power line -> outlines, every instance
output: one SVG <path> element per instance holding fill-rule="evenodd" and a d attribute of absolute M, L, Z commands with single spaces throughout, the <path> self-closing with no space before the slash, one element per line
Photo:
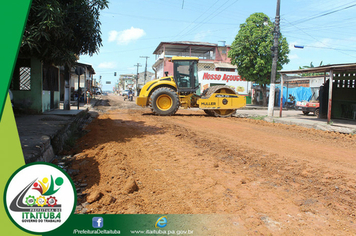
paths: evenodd
<path fill-rule="evenodd" d="M 315 32 L 326 31 L 330 32 L 330 29 L 334 30 L 332 32 L 334 33 L 338 31 L 339 32 L 345 33 L 349 28 L 351 30 L 347 32 L 353 35 L 354 35 L 353 29 L 355 24 L 356 24 L 356 18 L 352 17 L 354 18 L 351 18 L 345 19 L 339 22 L 324 24 L 323 25 L 311 24 L 300 26 L 299 27 L 304 30 L 311 31 Z M 283 19 L 283 24 L 284 32 L 293 32 L 294 30 L 295 29 L 291 28 L 295 26 Z"/>
<path fill-rule="evenodd" d="M 313 36 L 307 33 L 303 30 L 298 27 L 294 24 L 291 23 L 287 20 L 285 20 L 296 28 L 301 31 L 305 34 L 312 38 L 323 45 L 324 45 L 327 47 L 329 46 L 319 40 L 317 39 Z M 348 56 L 355 57 L 344 52 L 340 51 L 340 53 L 341 53 Z"/>
<path fill-rule="evenodd" d="M 126 17 L 130 17 L 138 19 L 142 19 L 156 21 L 163 22 L 161 21 L 168 22 L 190 23 L 192 24 L 196 22 L 194 21 L 187 21 L 179 19 L 174 19 L 160 18 L 154 17 L 138 16 L 129 14 L 119 13 L 106 12 L 106 14 L 117 15 Z M 202 21 L 196 23 L 203 24 L 220 25 L 236 25 L 233 23 L 223 23 L 225 22 L 217 23 L 210 23 Z"/>
<path fill-rule="evenodd" d="M 139 51 L 146 49 L 153 49 L 157 46 L 151 46 L 153 47 L 137 48 L 138 49 L 124 50 L 114 51 L 100 52 L 100 54 L 118 53 L 126 52 Z M 137 41 L 141 41 L 152 40 L 161 39 L 172 38 L 172 36 L 169 36 L 165 37 L 160 37 L 150 38 L 140 39 Z M 236 29 L 236 27 L 230 27 L 228 28 L 213 30 L 210 32 L 216 32 L 228 30 Z M 182 36 L 186 36 L 188 35 L 184 35 Z M 192 35 L 191 33 L 190 35 Z"/>
<path fill-rule="evenodd" d="M 311 17 L 306 19 L 303 19 L 293 22 L 294 25 L 299 24 L 312 20 L 326 16 L 337 12 L 351 8 L 356 6 L 356 3 L 353 4 L 345 7 L 339 6 L 341 7 L 342 7 L 342 8 L 330 11 L 314 16 Z"/>
<path fill-rule="evenodd" d="M 210 30 L 209 32 L 215 32 L 229 30 L 235 29 L 238 27 L 234 26 L 236 27 L 223 28 L 225 29 Z M 194 35 L 192 34 L 187 34 L 189 33 L 181 35 L 181 36 L 185 36 Z M 195 34 L 197 33 L 193 33 Z"/>
<path fill-rule="evenodd" d="M 184 6 L 184 10 L 189 10 L 193 12 L 193 13 L 197 15 L 202 12 L 205 11 L 207 4 L 207 2 L 202 0 L 190 1 L 188 5 L 186 0 Z M 250 11 L 242 9 L 238 9 L 238 13 L 236 10 L 228 10 L 224 16 L 224 18 L 228 18 L 236 20 L 237 15 L 241 16 L 241 13 L 250 15 L 251 13 Z M 172 7 L 174 9 L 172 10 L 179 9 L 181 5 L 178 1 L 169 1 L 163 0 L 165 1 L 153 0 L 149 1 L 152 2 L 157 2 L 157 4 L 160 4 L 168 6 L 168 5 Z M 217 1 L 219 0 L 215 0 L 215 2 Z"/>
<path fill-rule="evenodd" d="M 135 51 L 139 51 L 152 48 L 153 47 L 146 47 L 144 48 L 139 48 L 127 50 L 113 51 L 104 52 L 100 52 L 100 54 L 113 53 L 128 52 Z"/>
<path fill-rule="evenodd" d="M 231 4 L 222 10 L 217 13 L 213 16 L 209 16 L 209 14 L 206 18 L 205 17 L 203 21 L 207 20 L 211 20 L 230 7 L 238 1 L 239 0 L 234 1 L 232 4 Z M 203 24 L 197 24 L 196 26 L 189 30 L 186 34 L 188 34 L 192 32 L 201 26 Z M 217 11 L 227 4 L 230 0 L 228 0 L 215 11 Z"/>
<path fill-rule="evenodd" d="M 355 50 L 351 49 L 343 49 L 328 47 L 322 47 L 307 45 L 303 45 L 306 47 L 315 48 L 326 49 L 330 50 L 343 51 L 351 51 L 356 52 L 356 48 Z M 354 57 L 356 58 L 356 56 L 349 55 L 349 56 Z"/>
<path fill-rule="evenodd" d="M 179 33 L 174 37 L 177 37 L 188 28 L 193 24 L 201 17 L 207 12 L 214 6 L 219 2 L 219 0 L 217 1 L 205 11 L 198 17 L 185 28 Z"/>
<path fill-rule="evenodd" d="M 284 33 L 285 36 L 289 38 L 304 40 L 305 40 L 305 38 L 296 36 L 295 35 L 291 35 L 287 33 L 288 34 Z M 338 40 L 341 41 L 345 41 L 356 42 L 356 40 L 341 39 L 329 38 L 328 39 Z M 355 50 L 353 49 L 349 50 L 351 51 Z M 349 51 L 345 49 L 344 51 Z"/>

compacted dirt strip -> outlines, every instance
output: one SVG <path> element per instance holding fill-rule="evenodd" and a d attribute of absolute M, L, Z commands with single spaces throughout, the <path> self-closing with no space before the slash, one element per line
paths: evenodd
<path fill-rule="evenodd" d="M 85 204 L 88 213 L 107 214 L 228 214 L 232 222 L 227 222 L 226 235 L 237 230 L 248 235 L 356 235 L 356 229 L 356 179 L 356 136 L 332 133 L 293 126 L 270 123 L 248 119 L 207 117 L 202 111 L 178 111 L 177 115 L 169 117 L 153 116 L 148 109 L 120 109 L 101 113 L 87 128 L 90 132 L 78 141 L 76 147 L 71 151 L 76 155 L 71 168 L 79 170 L 79 174 L 73 177 L 75 182 L 88 184 L 85 191 L 86 196 L 77 202 Z"/>

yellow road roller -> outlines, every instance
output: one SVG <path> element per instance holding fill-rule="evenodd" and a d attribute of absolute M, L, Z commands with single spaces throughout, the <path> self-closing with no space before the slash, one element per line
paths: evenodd
<path fill-rule="evenodd" d="M 141 90 L 139 95 L 136 99 L 136 104 L 143 107 L 150 107 L 153 113 L 163 116 L 167 116 L 174 115 L 180 107 L 186 108 L 198 108 L 204 110 L 206 114 L 219 117 L 229 117 L 239 108 L 246 106 L 246 98 L 241 96 L 230 87 L 225 85 L 212 86 L 203 91 L 202 95 L 197 95 L 196 92 L 200 86 L 198 78 L 198 69 L 197 65 L 200 58 L 192 57 L 172 57 L 172 61 L 174 66 L 174 76 L 168 76 L 153 80 L 145 84 Z"/>

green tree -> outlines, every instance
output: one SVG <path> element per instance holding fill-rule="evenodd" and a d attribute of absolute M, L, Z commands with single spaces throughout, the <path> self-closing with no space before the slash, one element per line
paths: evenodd
<path fill-rule="evenodd" d="M 20 55 L 25 56 L 34 56 L 46 63 L 60 65 L 72 66 L 79 56 L 87 54 L 92 55 L 98 52 L 99 48 L 102 44 L 99 16 L 100 16 L 100 11 L 108 7 L 108 0 L 33 0 L 24 33 L 20 50 Z"/>
<path fill-rule="evenodd" d="M 100 46 L 102 46 L 101 31 L 101 23 L 99 19 L 100 11 L 108 7 L 108 0 L 33 0 L 24 33 L 20 49 L 19 56 L 29 57 L 33 56 L 38 58 L 45 64 L 65 65 L 64 78 L 67 84 L 70 78 L 70 69 L 78 59 L 80 55 L 88 54 L 90 56 L 99 51 Z M 70 105 L 68 99 L 64 103 L 64 110 L 70 109 Z M 69 88 L 65 87 L 65 95 L 69 95 Z"/>
<path fill-rule="evenodd" d="M 263 13 L 254 13 L 247 18 L 245 23 L 240 25 L 240 29 L 233 42 L 228 55 L 231 59 L 231 63 L 237 66 L 239 74 L 248 81 L 253 81 L 261 86 L 261 88 L 263 95 L 263 105 L 267 107 L 267 86 L 270 82 L 272 63 L 272 53 L 271 49 L 273 46 L 273 34 L 274 26 L 268 17 L 268 16 Z M 278 45 L 279 52 L 278 57 L 277 70 L 281 70 L 283 65 L 289 62 L 288 56 L 289 50 L 288 44 L 285 38 L 280 33 L 279 38 L 279 47 Z M 268 25 L 264 24 L 267 19 Z"/>

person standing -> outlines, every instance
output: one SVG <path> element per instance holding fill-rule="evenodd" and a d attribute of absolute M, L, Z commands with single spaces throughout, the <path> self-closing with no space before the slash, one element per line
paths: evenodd
<path fill-rule="evenodd" d="M 87 101 L 87 105 L 91 104 L 90 103 L 91 93 L 88 89 L 86 92 Z"/>
<path fill-rule="evenodd" d="M 128 97 L 129 101 L 133 101 L 133 92 L 131 88 L 130 88 L 128 93 Z"/>

